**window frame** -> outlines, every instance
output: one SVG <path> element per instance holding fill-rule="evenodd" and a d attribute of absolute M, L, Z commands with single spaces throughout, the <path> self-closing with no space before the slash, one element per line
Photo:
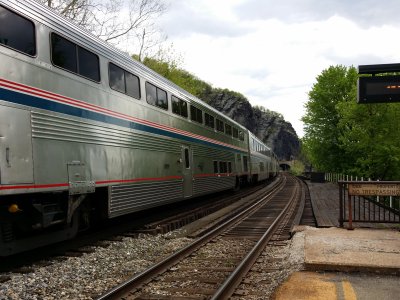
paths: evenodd
<path fill-rule="evenodd" d="M 231 125 L 227 123 L 225 123 L 225 134 L 232 137 L 232 125 Z"/>
<path fill-rule="evenodd" d="M 59 69 L 66 71 L 70 73 L 81 77 L 96 83 L 98 84 L 101 83 L 101 77 L 100 60 L 99 55 L 75 42 L 70 39 L 66 38 L 62 35 L 53 31 L 51 32 L 50 33 L 50 60 L 53 66 Z M 58 37 L 67 41 L 71 43 L 75 46 L 76 64 L 76 68 L 77 68 L 76 72 L 72 70 L 67 69 L 61 66 L 56 64 L 53 59 L 54 54 L 53 51 L 53 36 L 58 36 Z M 98 81 L 94 79 L 81 74 L 80 75 L 79 57 L 78 52 L 79 54 L 79 47 L 93 55 L 97 58 L 98 72 Z"/>
<path fill-rule="evenodd" d="M 215 128 L 215 120 L 216 118 L 212 115 L 206 112 L 204 112 L 204 118 L 205 120 L 204 125 L 209 128 L 214 130 Z M 212 126 L 209 125 L 211 125 L 210 122 L 211 118 L 212 120 Z"/>
<path fill-rule="evenodd" d="M 168 95 L 167 91 L 164 90 L 160 88 L 152 83 L 148 81 L 146 81 L 145 84 L 146 99 L 146 103 L 154 107 L 157 107 L 164 110 L 168 111 L 169 106 L 168 99 Z M 156 91 L 156 95 L 155 104 L 149 103 L 147 99 L 148 92 L 147 91 L 147 85 L 149 85 L 155 87 Z M 166 97 L 166 102 L 167 106 L 165 107 L 161 106 L 157 104 L 159 100 L 158 94 L 159 96 L 159 91 L 161 91 L 165 93 Z"/>
<path fill-rule="evenodd" d="M 244 132 L 240 130 L 239 131 L 239 140 L 244 141 L 245 137 L 244 136 Z"/>
<path fill-rule="evenodd" d="M 188 102 L 172 94 L 171 97 L 171 109 L 172 113 L 173 113 L 186 119 L 187 119 L 189 115 L 188 112 Z M 176 99 L 178 104 L 179 110 L 179 112 L 174 112 L 174 108 L 173 101 L 174 103 L 174 98 Z M 186 105 L 186 115 L 182 114 L 182 103 L 185 103 Z"/>
<path fill-rule="evenodd" d="M 234 125 L 232 129 L 232 134 L 233 138 L 234 138 L 238 139 L 239 137 L 239 131 Z M 236 135 L 235 133 L 236 131 Z"/>
<path fill-rule="evenodd" d="M 27 56 L 32 58 L 36 58 L 38 54 L 38 49 L 37 44 L 38 46 L 37 40 L 36 25 L 34 21 L 30 19 L 18 12 L 17 12 L 10 8 L 0 4 L 0 8 L 1 7 L 7 11 L 18 16 L 19 17 L 27 21 L 32 24 L 33 28 L 33 32 L 34 50 L 34 54 L 32 55 L 28 53 L 18 49 L 2 43 L 0 43 L 0 45 L 6 48 L 19 53 Z"/>
<path fill-rule="evenodd" d="M 217 118 L 216 119 L 216 129 L 218 132 L 225 133 L 225 128 L 224 124 L 226 124 L 221 120 Z M 221 122 L 219 123 L 223 125 L 222 126 L 218 126 L 218 122 Z"/>
<path fill-rule="evenodd" d="M 192 104 L 190 104 L 190 120 L 195 122 L 199 124 L 204 124 L 203 121 L 203 110 Z M 198 117 L 199 115 L 201 120 L 198 119 Z M 195 112 L 193 115 L 193 112 L 194 111 Z M 192 107 L 193 109 L 193 110 L 192 112 Z M 199 113 L 200 111 L 200 115 Z"/>
<path fill-rule="evenodd" d="M 109 87 L 113 90 L 126 95 L 137 100 L 141 100 L 141 92 L 140 77 L 120 67 L 112 62 L 109 62 L 108 65 L 108 79 Z M 115 67 L 123 71 L 123 77 L 124 87 L 124 91 L 121 91 L 112 87 L 111 84 L 111 66 Z M 137 78 L 138 80 L 138 86 L 139 98 L 137 98 L 127 93 L 127 87 L 126 80 L 127 76 L 126 75 L 127 73 Z"/>

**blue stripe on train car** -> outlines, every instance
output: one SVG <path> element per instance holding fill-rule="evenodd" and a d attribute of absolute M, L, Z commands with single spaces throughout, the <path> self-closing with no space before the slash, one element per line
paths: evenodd
<path fill-rule="evenodd" d="M 60 103 L 34 96 L 6 89 L 0 88 L 0 99 L 9 102 L 46 110 L 60 113 L 91 120 L 119 126 L 132 129 L 169 137 L 213 147 L 219 149 L 228 150 L 240 153 L 245 153 L 243 151 L 225 146 L 216 144 L 180 134 L 130 121 L 96 112 Z"/>

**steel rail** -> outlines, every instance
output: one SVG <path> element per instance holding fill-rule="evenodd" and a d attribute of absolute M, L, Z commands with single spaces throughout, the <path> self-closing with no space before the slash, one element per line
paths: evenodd
<path fill-rule="evenodd" d="M 233 224 L 239 221 L 247 215 L 251 213 L 261 205 L 265 204 L 265 201 L 269 201 L 271 197 L 282 189 L 286 182 L 286 178 L 282 177 L 280 182 L 266 195 L 252 205 L 223 223 L 211 231 L 200 237 L 190 244 L 178 251 L 172 254 L 163 260 L 115 287 L 104 294 L 97 298 L 97 300 L 107 300 L 120 298 L 130 292 L 134 292 L 135 291 L 144 284 L 151 281 L 155 275 L 166 271 L 173 266 L 180 260 L 184 259 L 197 250 L 202 246 L 210 241 L 228 228 Z"/>
<path fill-rule="evenodd" d="M 279 224 L 290 208 L 294 205 L 299 193 L 300 186 L 296 185 L 295 189 L 294 189 L 290 200 L 281 212 L 260 239 L 232 273 L 231 274 L 220 287 L 212 297 L 211 300 L 227 299 L 232 296 L 237 287 L 248 272 L 252 267 L 254 263 L 258 258 L 262 252 L 265 248 L 267 244 L 274 234 Z"/>

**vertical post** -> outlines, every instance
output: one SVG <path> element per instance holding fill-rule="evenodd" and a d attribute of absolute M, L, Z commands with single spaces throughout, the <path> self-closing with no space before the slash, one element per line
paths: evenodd
<path fill-rule="evenodd" d="M 343 229 L 343 223 L 344 215 L 343 217 L 344 212 L 343 207 L 343 183 L 339 183 L 339 224 Z"/>
<path fill-rule="evenodd" d="M 346 229 L 351 230 L 353 230 L 354 229 L 352 225 L 352 208 L 351 197 L 348 191 L 348 203 L 349 217 L 348 228 Z"/>

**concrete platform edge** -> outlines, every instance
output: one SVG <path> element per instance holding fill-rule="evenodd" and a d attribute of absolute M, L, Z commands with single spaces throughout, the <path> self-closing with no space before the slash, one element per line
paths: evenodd
<path fill-rule="evenodd" d="M 378 274 L 400 276 L 400 268 L 396 268 L 369 266 L 342 265 L 336 264 L 322 263 L 305 263 L 305 271 L 328 271 L 356 273 Z"/>

